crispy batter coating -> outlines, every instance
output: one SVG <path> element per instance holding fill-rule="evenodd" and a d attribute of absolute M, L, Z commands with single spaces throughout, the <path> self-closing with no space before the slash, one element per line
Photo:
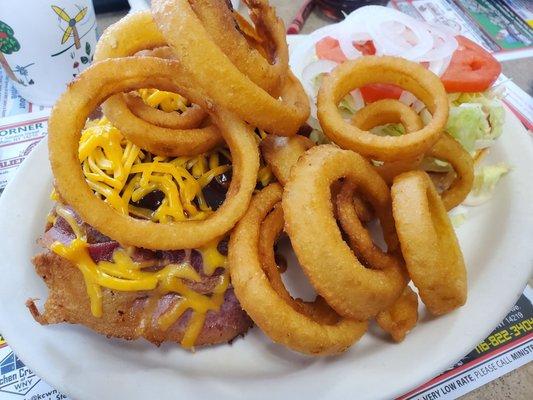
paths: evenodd
<path fill-rule="evenodd" d="M 43 279 L 49 288 L 49 294 L 42 313 L 38 310 L 34 300 L 28 300 L 27 305 L 35 319 L 43 325 L 66 322 L 83 325 L 103 335 L 131 340 L 143 338 L 157 345 L 167 341 L 180 343 L 192 312 L 188 311 L 165 332 L 157 327 L 157 318 L 180 298 L 175 294 L 167 294 L 158 299 L 155 291 L 139 292 L 126 292 L 103 289 L 103 316 L 99 318 L 93 316 L 90 309 L 90 304 L 81 272 L 67 260 L 49 251 L 46 251 L 32 258 L 36 271 Z M 218 312 L 208 311 L 203 329 L 196 340 L 196 346 L 210 345 L 227 342 L 244 333 L 252 326 L 252 321 L 242 309 L 231 288 L 226 293 L 224 302 Z"/>

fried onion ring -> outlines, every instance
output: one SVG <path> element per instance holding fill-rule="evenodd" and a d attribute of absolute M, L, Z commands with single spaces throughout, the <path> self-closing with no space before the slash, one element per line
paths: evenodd
<path fill-rule="evenodd" d="M 379 313 L 376 318 L 376 321 L 383 330 L 389 333 L 394 341 L 399 342 L 403 341 L 408 332 L 417 324 L 418 318 L 418 295 L 408 286 L 407 286 L 398 300 L 394 303 L 392 307 Z"/>
<path fill-rule="evenodd" d="M 175 112 L 166 112 L 152 107 L 148 105 L 137 95 L 133 93 L 125 94 L 126 104 L 134 115 L 154 125 L 166 128 L 177 129 L 184 129 L 197 128 L 207 115 L 206 111 L 200 108 L 198 105 L 192 104 L 182 113 Z M 170 47 L 165 46 L 149 50 L 143 50 L 134 54 L 138 56 L 148 56 L 169 59 L 176 59 Z"/>
<path fill-rule="evenodd" d="M 280 93 L 281 99 L 272 96 L 255 84 L 237 68 L 212 39 L 208 32 L 194 12 L 187 0 L 153 0 L 152 5 L 152 14 L 157 25 L 177 55 L 184 63 L 189 71 L 203 87 L 208 96 L 217 104 L 234 112 L 249 123 L 270 133 L 282 136 L 293 136 L 308 118 L 310 111 L 308 98 L 300 82 L 289 71 Z"/>
<path fill-rule="evenodd" d="M 397 100 L 389 99 L 383 99 L 369 104 L 356 112 L 352 118 L 352 123 L 361 130 L 368 131 L 377 126 L 384 125 L 390 123 L 401 123 L 408 134 L 419 130 L 423 128 L 423 122 L 417 113 L 410 107 Z M 395 161 L 391 161 L 375 166 L 376 169 L 387 183 L 391 184 L 395 176 L 400 174 L 417 168 L 423 158 L 422 154 L 412 158 L 408 158 Z"/>
<path fill-rule="evenodd" d="M 200 127 L 192 129 L 173 129 L 155 125 L 136 115 L 130 108 L 125 100 L 128 95 L 122 94 L 118 94 L 107 99 L 102 105 L 102 111 L 115 127 L 129 140 L 141 148 L 149 151 L 154 154 L 162 156 L 190 156 L 204 153 L 221 144 L 223 141 L 222 135 L 217 127 L 211 124 L 204 127 Z M 183 91 L 178 89 L 174 91 L 183 95 Z"/>
<path fill-rule="evenodd" d="M 441 160 L 446 161 L 451 164 L 456 174 L 456 178 L 449 187 L 440 194 L 446 210 L 450 210 L 457 206 L 467 197 L 471 190 L 474 180 L 474 163 L 472 158 L 468 152 L 463 147 L 463 146 L 447 133 L 444 133 L 439 140 L 425 155 Z"/>
<path fill-rule="evenodd" d="M 267 92 L 275 96 L 279 94 L 279 90 L 288 71 L 288 49 L 285 36 L 285 30 L 282 21 L 277 18 L 274 10 L 264 0 L 245 2 L 250 8 L 250 13 L 254 17 L 257 27 L 262 29 L 258 34 L 265 34 L 272 42 L 268 60 L 261 53 L 249 44 L 245 37 L 238 29 L 238 25 L 231 10 L 225 0 L 189 0 L 190 6 L 210 36 L 236 67 L 253 82 Z M 267 43 L 263 42 L 263 46 Z"/>
<path fill-rule="evenodd" d="M 232 283 L 237 297 L 243 308 L 266 335 L 276 342 L 302 353 L 316 355 L 336 354 L 344 351 L 364 334 L 367 328 L 367 322 L 357 322 L 342 318 L 334 324 L 321 323 L 297 311 L 273 287 L 269 279 L 263 270 L 259 255 L 259 241 L 261 224 L 267 215 L 281 198 L 283 190 L 279 184 L 271 184 L 253 197 L 248 210 L 245 215 L 238 223 L 230 238 L 228 258 Z"/>
<path fill-rule="evenodd" d="M 448 118 L 448 99 L 443 86 L 439 78 L 419 64 L 399 58 L 386 56 L 367 56 L 351 61 L 347 61 L 339 65 L 328 75 L 324 78 L 318 94 L 318 118 L 325 134 L 334 142 L 343 148 L 350 149 L 372 159 L 383 161 L 393 161 L 408 158 L 413 158 L 426 151 L 438 140 Z M 372 83 L 385 83 L 397 85 L 411 92 L 424 103 L 432 114 L 432 118 L 428 125 L 417 131 L 397 137 L 387 136 L 378 136 L 345 122 L 337 107 L 342 98 L 350 91 Z"/>
<path fill-rule="evenodd" d="M 291 167 L 295 165 L 301 155 L 303 155 L 307 150 L 316 144 L 305 136 L 297 135 L 290 137 L 282 137 L 269 135 L 263 139 L 260 145 L 263 157 L 269 166 L 277 180 L 284 186 L 289 179 Z"/>
<path fill-rule="evenodd" d="M 125 99 L 127 106 L 132 113 L 139 118 L 153 125 L 170 129 L 183 129 L 181 130 L 196 128 L 200 125 L 207 115 L 205 111 L 195 104 L 190 105 L 182 114 L 175 111 L 167 112 L 148 106 L 140 97 L 132 93 L 125 94 Z"/>
<path fill-rule="evenodd" d="M 127 103 L 124 94 L 118 94 L 109 98 L 102 106 L 102 110 L 115 127 L 119 129 L 125 137 L 140 147 L 158 155 L 165 156 L 196 155 L 208 151 L 222 142 L 222 138 L 218 129 L 214 125 L 195 129 L 168 128 L 146 120 L 132 112 Z M 146 49 L 165 47 L 166 41 L 157 28 L 149 12 L 140 12 L 126 16 L 108 28 L 101 37 L 96 47 L 95 54 L 95 62 L 111 58 L 130 56 Z M 159 50 L 158 55 L 170 56 L 167 51 Z M 170 89 L 166 85 L 163 90 Z"/>
<path fill-rule="evenodd" d="M 412 171 L 400 175 L 395 178 L 391 191 L 394 217 L 402 251 L 409 274 L 414 284 L 418 288 L 421 299 L 432 314 L 439 315 L 449 312 L 465 303 L 467 291 L 466 271 L 462 253 L 452 226 L 443 203 L 430 178 L 424 171 Z"/>
<path fill-rule="evenodd" d="M 319 322 L 329 324 L 337 323 L 340 317 L 327 304 L 322 297 L 318 296 L 313 302 L 306 302 L 300 299 L 293 298 L 287 290 L 281 278 L 281 271 L 276 262 L 274 250 L 274 246 L 280 235 L 283 231 L 284 221 L 281 203 L 277 203 L 261 224 L 259 244 L 259 254 L 261 261 L 263 270 L 268 278 L 272 287 L 278 294 L 281 297 L 297 311 Z"/>
<path fill-rule="evenodd" d="M 397 100 L 391 99 L 382 99 L 367 105 L 356 112 L 352 118 L 352 124 L 362 130 L 367 131 L 377 126 L 384 125 L 390 123 L 401 123 L 407 132 L 414 132 L 422 129 L 423 125 L 422 120 L 412 108 Z"/>
<path fill-rule="evenodd" d="M 232 114 L 210 103 L 196 87 L 194 79 L 175 61 L 146 57 L 130 57 L 103 61 L 95 64 L 80 74 L 71 84 L 55 105 L 49 120 L 49 156 L 55 179 L 56 188 L 66 203 L 72 206 L 85 222 L 122 244 L 151 249 L 165 250 L 170 249 L 198 248 L 228 232 L 245 213 L 255 187 L 259 165 L 259 155 L 254 133 L 247 125 Z M 214 122 L 218 127 L 232 154 L 232 180 L 223 204 L 204 220 L 179 221 L 163 224 L 133 218 L 115 211 L 112 207 L 96 197 L 85 181 L 78 157 L 80 134 L 88 116 L 100 103 L 114 94 L 146 87 L 170 86 L 173 91 L 182 91 L 188 99 L 208 109 Z"/>
<path fill-rule="evenodd" d="M 394 252 L 398 246 L 390 204 L 388 208 L 379 208 L 380 204 L 373 204 L 374 208 L 379 219 L 383 232 L 385 240 L 389 249 L 386 253 L 378 247 L 373 241 L 371 236 L 368 231 L 362 224 L 357 214 L 354 204 L 354 196 L 357 186 L 352 180 L 346 180 L 336 198 L 337 215 L 342 228 L 348 237 L 349 243 L 356 254 L 364 260 L 366 265 L 372 266 L 375 269 L 386 269 L 390 268 L 403 270 L 404 266 L 401 257 Z"/>
<path fill-rule="evenodd" d="M 322 145 L 309 149 L 292 169 L 290 179 L 285 188 L 282 202 L 285 219 L 285 229 L 289 236 L 295 252 L 304 271 L 317 291 L 339 315 L 358 320 L 365 320 L 373 317 L 379 312 L 390 307 L 401 294 L 406 284 L 406 276 L 402 268 L 396 267 L 379 270 L 367 268 L 360 263 L 344 240 L 335 220 L 332 207 L 330 185 L 343 177 L 353 180 L 362 194 L 375 206 L 376 210 L 385 210 L 390 207 L 390 195 L 388 187 L 369 162 L 355 152 L 340 149 L 333 145 Z"/>

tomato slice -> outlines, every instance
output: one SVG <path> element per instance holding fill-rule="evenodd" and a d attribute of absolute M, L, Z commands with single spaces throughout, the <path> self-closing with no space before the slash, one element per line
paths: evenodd
<path fill-rule="evenodd" d="M 403 89 L 395 85 L 387 84 L 376 83 L 366 85 L 360 88 L 361 93 L 365 103 L 371 103 L 379 100 L 386 99 L 399 99 L 402 93 Z"/>
<path fill-rule="evenodd" d="M 347 59 L 341 49 L 338 40 L 328 36 L 322 39 L 316 43 L 315 48 L 318 59 L 325 59 L 340 63 Z M 374 55 L 376 52 L 375 46 L 371 40 L 362 43 L 356 42 L 352 43 L 354 47 L 364 55 Z"/>
<path fill-rule="evenodd" d="M 376 49 L 374 45 L 372 40 L 368 40 L 368 41 L 361 43 L 357 43 L 355 42 L 353 43 L 354 47 L 364 55 L 375 55 L 376 53 Z"/>
<path fill-rule="evenodd" d="M 502 69 L 500 64 L 493 56 L 480 46 L 463 36 L 455 36 L 459 44 L 458 49 L 454 52 L 449 66 L 441 77 L 443 83 L 447 92 L 483 92 L 492 86 L 500 74 Z"/>
<path fill-rule="evenodd" d="M 370 84 L 361 88 L 361 93 L 365 103 L 369 103 L 384 99 L 398 99 L 402 93 L 402 89 L 396 86 L 387 84 Z M 340 63 L 341 63 L 347 59 L 340 48 L 338 40 L 328 36 L 316 43 L 316 54 L 319 59 L 325 59 Z M 363 43 L 354 43 L 355 48 L 365 55 L 371 55 L 375 54 L 376 50 L 372 41 L 368 41 Z"/>
<path fill-rule="evenodd" d="M 335 38 L 329 37 L 325 37 L 315 44 L 315 48 L 317 56 L 320 60 L 324 59 L 336 62 L 341 63 L 347 59 L 344 54 L 340 48 L 339 43 Z"/>

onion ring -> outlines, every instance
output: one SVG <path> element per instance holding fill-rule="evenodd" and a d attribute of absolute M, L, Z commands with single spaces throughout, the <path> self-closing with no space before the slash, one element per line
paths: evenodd
<path fill-rule="evenodd" d="M 206 111 L 200 108 L 198 105 L 192 104 L 182 113 L 174 112 L 167 112 L 156 109 L 148 105 L 137 95 L 132 93 L 125 94 L 126 103 L 133 114 L 142 119 L 157 126 L 174 129 L 182 129 L 197 128 L 207 115 Z M 170 47 L 165 46 L 149 50 L 143 50 L 134 54 L 137 56 L 146 56 L 157 57 L 167 59 L 176 59 Z"/>
<path fill-rule="evenodd" d="M 439 140 L 425 155 L 441 160 L 446 161 L 451 164 L 456 174 L 456 178 L 449 187 L 440 194 L 446 210 L 451 210 L 462 202 L 467 197 L 471 190 L 474 180 L 474 163 L 472 158 L 468 152 L 448 133 L 444 133 Z"/>
<path fill-rule="evenodd" d="M 365 223 L 369 222 L 374 219 L 374 212 L 372 209 L 370 204 L 364 199 L 357 195 L 353 195 L 353 206 L 355 210 L 357 216 L 361 222 Z"/>
<path fill-rule="evenodd" d="M 287 290 L 281 278 L 281 271 L 276 262 L 274 250 L 274 245 L 282 232 L 284 224 L 283 211 L 281 207 L 281 203 L 277 203 L 270 214 L 267 215 L 261 225 L 259 244 L 259 254 L 263 270 L 271 284 L 272 288 L 289 304 L 297 311 L 302 314 L 306 315 L 316 321 L 328 324 L 334 324 L 338 322 L 340 317 L 327 304 L 322 297 L 318 296 L 313 302 L 306 302 L 300 299 L 293 298 Z"/>
<path fill-rule="evenodd" d="M 467 291 L 466 271 L 462 253 L 452 226 L 441 199 L 428 175 L 421 171 L 413 171 L 399 175 L 395 178 L 391 191 L 394 217 L 402 251 L 409 274 L 414 284 L 418 288 L 421 299 L 432 314 L 439 315 L 449 312 L 465 303 Z"/>
<path fill-rule="evenodd" d="M 390 123 L 401 123 L 408 134 L 419 130 L 423 128 L 423 123 L 420 117 L 412 108 L 397 100 L 389 99 L 383 99 L 369 104 L 356 112 L 352 118 L 352 124 L 361 129 L 367 131 L 377 126 L 384 125 Z M 417 168 L 423 159 L 423 155 L 419 155 L 413 158 L 408 158 L 395 161 L 386 162 L 381 165 L 374 166 L 387 183 L 391 185 L 395 176 L 400 174 Z"/>
<path fill-rule="evenodd" d="M 118 21 L 107 28 L 99 39 L 95 49 L 94 60 L 96 62 L 111 58 L 131 56 L 138 52 L 167 46 L 167 41 L 155 24 L 150 11 L 140 11 L 142 12 L 132 13 L 125 16 Z"/>
<path fill-rule="evenodd" d="M 181 114 L 175 111 L 167 112 L 148 106 L 140 97 L 131 93 L 125 94 L 125 99 L 127 106 L 134 115 L 143 120 L 153 125 L 169 129 L 188 129 L 197 128 L 206 117 L 206 112 L 197 105 L 193 104 L 191 105 Z"/>
<path fill-rule="evenodd" d="M 267 92 L 275 96 L 279 94 L 279 90 L 288 71 L 288 49 L 285 37 L 285 31 L 283 23 L 277 18 L 274 10 L 263 0 L 244 3 L 250 7 L 250 12 L 256 21 L 257 26 L 263 30 L 257 33 L 266 33 L 268 38 L 272 38 L 273 46 L 269 59 L 265 59 L 261 53 L 249 45 L 244 35 L 237 29 L 238 25 L 226 1 L 222 0 L 189 0 L 190 6 L 210 36 L 236 67 L 253 82 Z M 268 63 L 272 60 L 273 64 Z M 263 46 L 267 43 L 263 42 Z"/>
<path fill-rule="evenodd" d="M 236 24 L 239 30 L 246 39 L 250 45 L 260 52 L 266 58 L 266 52 L 262 44 L 264 40 L 258 34 L 254 26 L 244 17 L 237 11 L 233 10 L 233 15 Z"/>
<path fill-rule="evenodd" d="M 309 149 L 292 169 L 290 178 L 285 187 L 282 203 L 286 222 L 285 227 L 302 268 L 317 291 L 339 315 L 359 320 L 365 320 L 373 317 L 379 312 L 390 307 L 401 294 L 406 284 L 405 272 L 400 268 L 387 268 L 383 270 L 368 269 L 360 263 L 343 239 L 332 210 L 330 185 L 343 177 L 353 180 L 363 195 L 379 210 L 384 210 L 390 207 L 390 196 L 388 187 L 366 159 L 351 151 L 342 150 L 333 145 L 322 145 Z"/>
<path fill-rule="evenodd" d="M 421 118 L 412 108 L 397 100 L 391 99 L 382 99 L 367 105 L 356 112 L 352 118 L 352 124 L 362 130 L 367 131 L 377 126 L 389 123 L 401 123 L 407 132 L 411 133 L 422 129 L 423 125 Z"/>
<path fill-rule="evenodd" d="M 296 164 L 300 156 L 304 154 L 307 150 L 315 145 L 314 142 L 305 136 L 297 135 L 290 137 L 282 137 L 269 135 L 261 141 L 260 147 L 264 158 L 266 162 L 270 167 L 274 175 L 283 186 L 289 180 L 291 167 Z"/>
<path fill-rule="evenodd" d="M 418 318 L 418 295 L 408 286 L 407 286 L 398 300 L 394 303 L 392 307 L 379 313 L 376 318 L 376 321 L 381 328 L 390 334 L 393 340 L 397 342 L 403 341 L 408 332 L 417 324 Z"/>
<path fill-rule="evenodd" d="M 323 79 L 318 95 L 318 118 L 325 134 L 334 142 L 343 148 L 351 149 L 365 156 L 376 160 L 391 161 L 414 157 L 428 150 L 438 139 L 447 121 L 448 115 L 448 101 L 446 93 L 442 84 L 438 77 L 420 65 L 400 58 L 383 56 L 366 56 L 355 60 L 342 63 Z M 415 132 L 397 137 L 385 137 L 374 135 L 344 121 L 337 107 L 341 99 L 350 91 L 372 83 L 387 83 L 396 85 L 411 92 L 424 103 L 432 114 L 432 118 L 428 125 Z"/>
<path fill-rule="evenodd" d="M 355 209 L 353 199 L 357 186 L 352 180 L 346 180 L 336 198 L 337 216 L 342 228 L 346 234 L 350 244 L 355 253 L 364 260 L 366 265 L 372 266 L 375 269 L 386 269 L 391 268 L 403 270 L 405 267 L 400 256 L 395 251 L 398 246 L 390 204 L 388 208 L 380 208 L 378 204 L 373 204 L 375 210 L 378 216 L 383 232 L 385 240 L 389 249 L 386 253 L 378 247 L 373 241 L 371 236 L 362 224 Z"/>
<path fill-rule="evenodd" d="M 192 9 L 187 0 L 153 0 L 152 5 L 152 12 L 157 25 L 179 58 L 184 63 L 197 82 L 204 83 L 203 88 L 208 96 L 217 104 L 234 112 L 249 123 L 270 133 L 282 136 L 293 136 L 307 119 L 310 111 L 308 98 L 301 84 L 289 71 L 280 93 L 281 99 L 272 96 L 256 85 L 234 65 L 213 40 Z"/>
<path fill-rule="evenodd" d="M 283 190 L 279 184 L 271 184 L 253 197 L 249 208 L 244 217 L 240 220 L 231 236 L 229 245 L 228 258 L 232 283 L 237 297 L 243 308 L 260 328 L 274 341 L 301 353 L 316 355 L 336 354 L 344 351 L 364 334 L 367 328 L 367 322 L 357 322 L 342 318 L 336 323 L 330 325 L 313 320 L 308 316 L 297 311 L 273 287 L 263 270 L 259 255 L 259 243 L 261 223 L 276 204 L 280 201 Z"/>
<path fill-rule="evenodd" d="M 193 130 L 165 128 L 144 120 L 132 112 L 125 100 L 125 94 L 118 94 L 109 98 L 102 106 L 102 110 L 115 127 L 119 129 L 124 136 L 138 146 L 158 155 L 165 156 L 196 155 L 208 151 L 222 142 L 221 134 L 216 127 L 210 126 Z M 111 58 L 130 56 L 146 49 L 165 47 L 166 41 L 159 31 L 154 23 L 150 12 L 146 11 L 128 15 L 109 27 L 104 33 L 98 42 L 95 52 L 95 62 Z M 167 52 L 159 54 L 169 56 Z"/>
<path fill-rule="evenodd" d="M 154 154 L 162 156 L 190 156 L 204 153 L 223 143 L 223 139 L 219 130 L 216 126 L 210 125 L 193 129 L 174 129 L 158 126 L 146 121 L 133 113 L 125 99 L 127 95 L 123 94 L 118 94 L 107 99 L 102 105 L 102 111 L 115 127 L 129 140 L 141 148 L 149 151 Z M 176 93 L 183 94 L 181 90 L 177 88 Z"/>
<path fill-rule="evenodd" d="M 189 248 L 198 248 L 228 232 L 245 213 L 255 187 L 259 165 L 259 156 L 255 136 L 252 130 L 232 114 L 210 103 L 196 87 L 194 79 L 175 61 L 146 57 L 130 57 L 106 60 L 95 64 L 80 74 L 71 84 L 55 105 L 49 120 L 49 155 L 55 179 L 56 188 L 67 204 L 71 205 L 84 221 L 104 234 L 115 239 L 123 245 L 162 250 Z M 159 85 L 182 91 L 188 99 L 208 109 L 214 122 L 218 127 L 232 154 L 233 172 L 231 183 L 224 203 L 212 214 L 202 221 L 191 220 L 162 224 L 136 219 L 118 212 L 95 196 L 85 181 L 78 158 L 78 148 L 81 131 L 88 116 L 96 106 L 111 95 L 148 86 L 158 88 Z"/>

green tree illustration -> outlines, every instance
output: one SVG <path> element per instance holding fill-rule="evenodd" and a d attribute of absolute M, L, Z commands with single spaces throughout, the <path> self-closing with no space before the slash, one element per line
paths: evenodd
<path fill-rule="evenodd" d="M 20 50 L 20 44 L 14 36 L 14 32 L 12 28 L 8 25 L 2 21 L 0 21 L 0 63 L 10 78 L 15 81 L 19 83 L 19 79 L 15 75 L 13 71 L 9 65 L 4 55 L 5 54 L 10 54 L 16 52 Z"/>

